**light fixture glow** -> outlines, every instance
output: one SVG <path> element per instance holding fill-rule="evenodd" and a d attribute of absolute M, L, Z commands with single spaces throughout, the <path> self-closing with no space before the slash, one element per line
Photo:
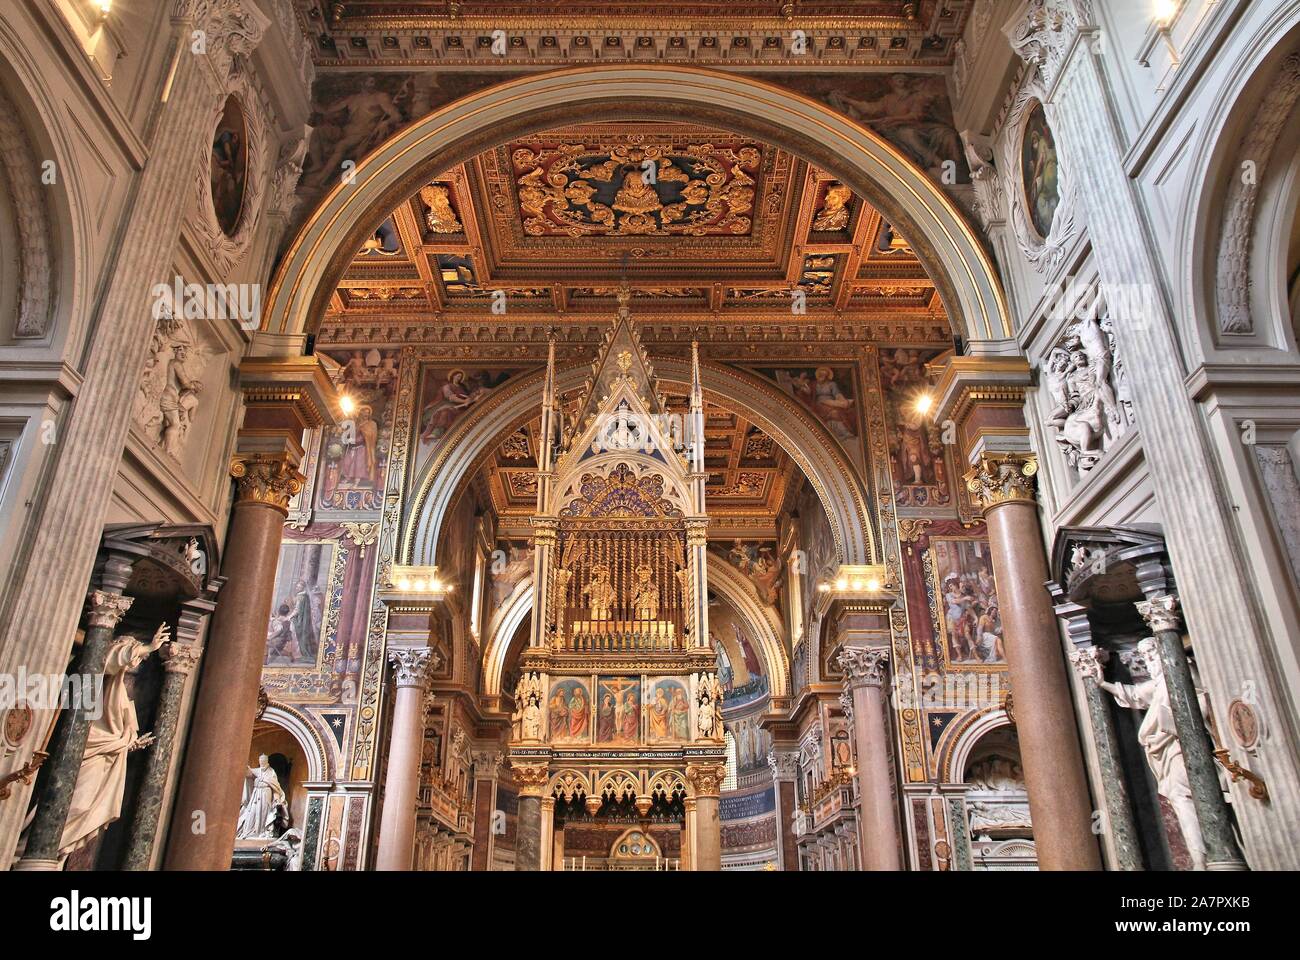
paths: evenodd
<path fill-rule="evenodd" d="M 1154 15 L 1157 22 L 1164 26 L 1168 26 L 1178 14 L 1180 6 L 1181 0 L 1154 0 Z"/>
<path fill-rule="evenodd" d="M 917 397 L 915 404 L 915 408 L 918 413 L 924 415 L 930 412 L 934 403 L 934 399 L 932 395 L 928 393 L 923 393 Z"/>
<path fill-rule="evenodd" d="M 844 578 L 840 578 L 836 583 L 836 588 L 841 591 L 848 589 L 848 581 Z"/>
<path fill-rule="evenodd" d="M 350 395 L 344 394 L 340 396 L 339 402 L 340 408 L 344 415 L 349 416 L 355 411 L 356 407 L 355 401 Z"/>
<path fill-rule="evenodd" d="M 876 592 L 880 590 L 881 584 L 878 579 L 873 578 L 867 581 L 867 589 L 872 592 Z"/>

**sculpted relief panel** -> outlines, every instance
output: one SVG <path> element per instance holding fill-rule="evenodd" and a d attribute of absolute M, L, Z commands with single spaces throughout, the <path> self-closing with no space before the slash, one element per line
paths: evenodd
<path fill-rule="evenodd" d="M 1050 398 L 1046 419 L 1069 466 L 1080 476 L 1093 469 L 1108 450 L 1124 436 L 1135 421 L 1132 401 L 1124 365 L 1117 353 L 1112 320 L 1090 316 L 1070 323 L 1062 337 L 1049 352 L 1042 371 L 1044 385 Z"/>

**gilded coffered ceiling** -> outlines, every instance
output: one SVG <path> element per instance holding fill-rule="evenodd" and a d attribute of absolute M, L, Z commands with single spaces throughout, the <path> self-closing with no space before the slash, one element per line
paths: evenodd
<path fill-rule="evenodd" d="M 942 302 L 914 253 L 870 205 L 833 179 L 783 150 L 720 130 L 689 124 L 630 122 L 575 126 L 551 131 L 481 153 L 401 203 L 356 256 L 335 293 L 321 334 L 326 341 L 371 340 L 374 320 L 408 325 L 468 322 L 557 325 L 598 322 L 611 316 L 618 283 L 629 283 L 640 323 L 805 323 L 810 318 L 854 318 L 935 328 L 946 322 Z"/>

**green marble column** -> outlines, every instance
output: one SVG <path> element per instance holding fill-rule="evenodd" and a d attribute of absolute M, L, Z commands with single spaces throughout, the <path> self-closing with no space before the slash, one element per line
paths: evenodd
<path fill-rule="evenodd" d="M 1207 871 L 1239 871 L 1248 869 L 1235 837 L 1230 813 L 1221 789 L 1210 735 L 1200 709 L 1190 667 L 1183 648 L 1177 597 L 1171 593 L 1136 604 L 1157 642 L 1170 703 L 1205 847 Z"/>
<path fill-rule="evenodd" d="M 1102 781 L 1102 788 L 1106 806 L 1106 825 L 1113 843 L 1117 869 L 1123 871 L 1144 871 L 1145 866 L 1138 840 L 1132 806 L 1120 759 L 1118 742 L 1113 716 L 1105 693 L 1098 685 L 1097 677 L 1102 676 L 1103 666 L 1108 658 L 1108 651 L 1095 646 L 1079 647 L 1071 652 L 1070 659 L 1081 677 Z"/>
<path fill-rule="evenodd" d="M 124 870 L 141 871 L 150 868 L 155 839 L 162 812 L 162 800 L 171 763 L 182 696 L 188 676 L 199 659 L 200 650 L 192 644 L 173 641 L 164 645 L 158 652 L 164 668 L 164 676 L 158 699 L 153 728 L 156 739 L 149 749 L 145 774 L 139 787 L 123 865 Z"/>
<path fill-rule="evenodd" d="M 86 699 L 65 709 L 57 725 L 42 772 L 35 817 L 28 832 L 21 869 L 56 869 L 60 856 L 59 849 L 93 718 Z M 114 635 L 114 630 L 133 602 L 131 598 L 110 590 L 94 590 L 90 592 L 83 646 L 76 668 L 79 674 L 102 684 L 107 655 Z M 119 577 L 120 584 L 125 585 L 126 577 Z"/>

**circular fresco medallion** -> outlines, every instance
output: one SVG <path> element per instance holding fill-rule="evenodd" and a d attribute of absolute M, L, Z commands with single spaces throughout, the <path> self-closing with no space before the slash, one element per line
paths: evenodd
<path fill-rule="evenodd" d="M 1041 102 L 1035 101 L 1027 116 L 1022 135 L 1021 162 L 1024 196 L 1029 221 L 1042 240 L 1050 236 L 1060 200 L 1059 165 L 1056 145 Z"/>
<path fill-rule="evenodd" d="M 30 730 L 33 722 L 33 710 L 26 704 L 20 704 L 5 711 L 0 726 L 4 740 L 9 746 L 17 746 L 23 741 Z"/>
<path fill-rule="evenodd" d="M 232 237 L 236 234 L 242 217 L 244 199 L 247 186 L 247 131 L 243 109 L 237 98 L 233 95 L 228 98 L 213 136 L 210 171 L 212 200 L 218 224 L 226 235 Z"/>
<path fill-rule="evenodd" d="M 1229 704 L 1228 711 L 1229 726 L 1237 743 L 1245 749 L 1252 749 L 1258 744 L 1260 736 L 1260 727 L 1257 714 L 1250 705 L 1241 700 L 1234 700 Z"/>

